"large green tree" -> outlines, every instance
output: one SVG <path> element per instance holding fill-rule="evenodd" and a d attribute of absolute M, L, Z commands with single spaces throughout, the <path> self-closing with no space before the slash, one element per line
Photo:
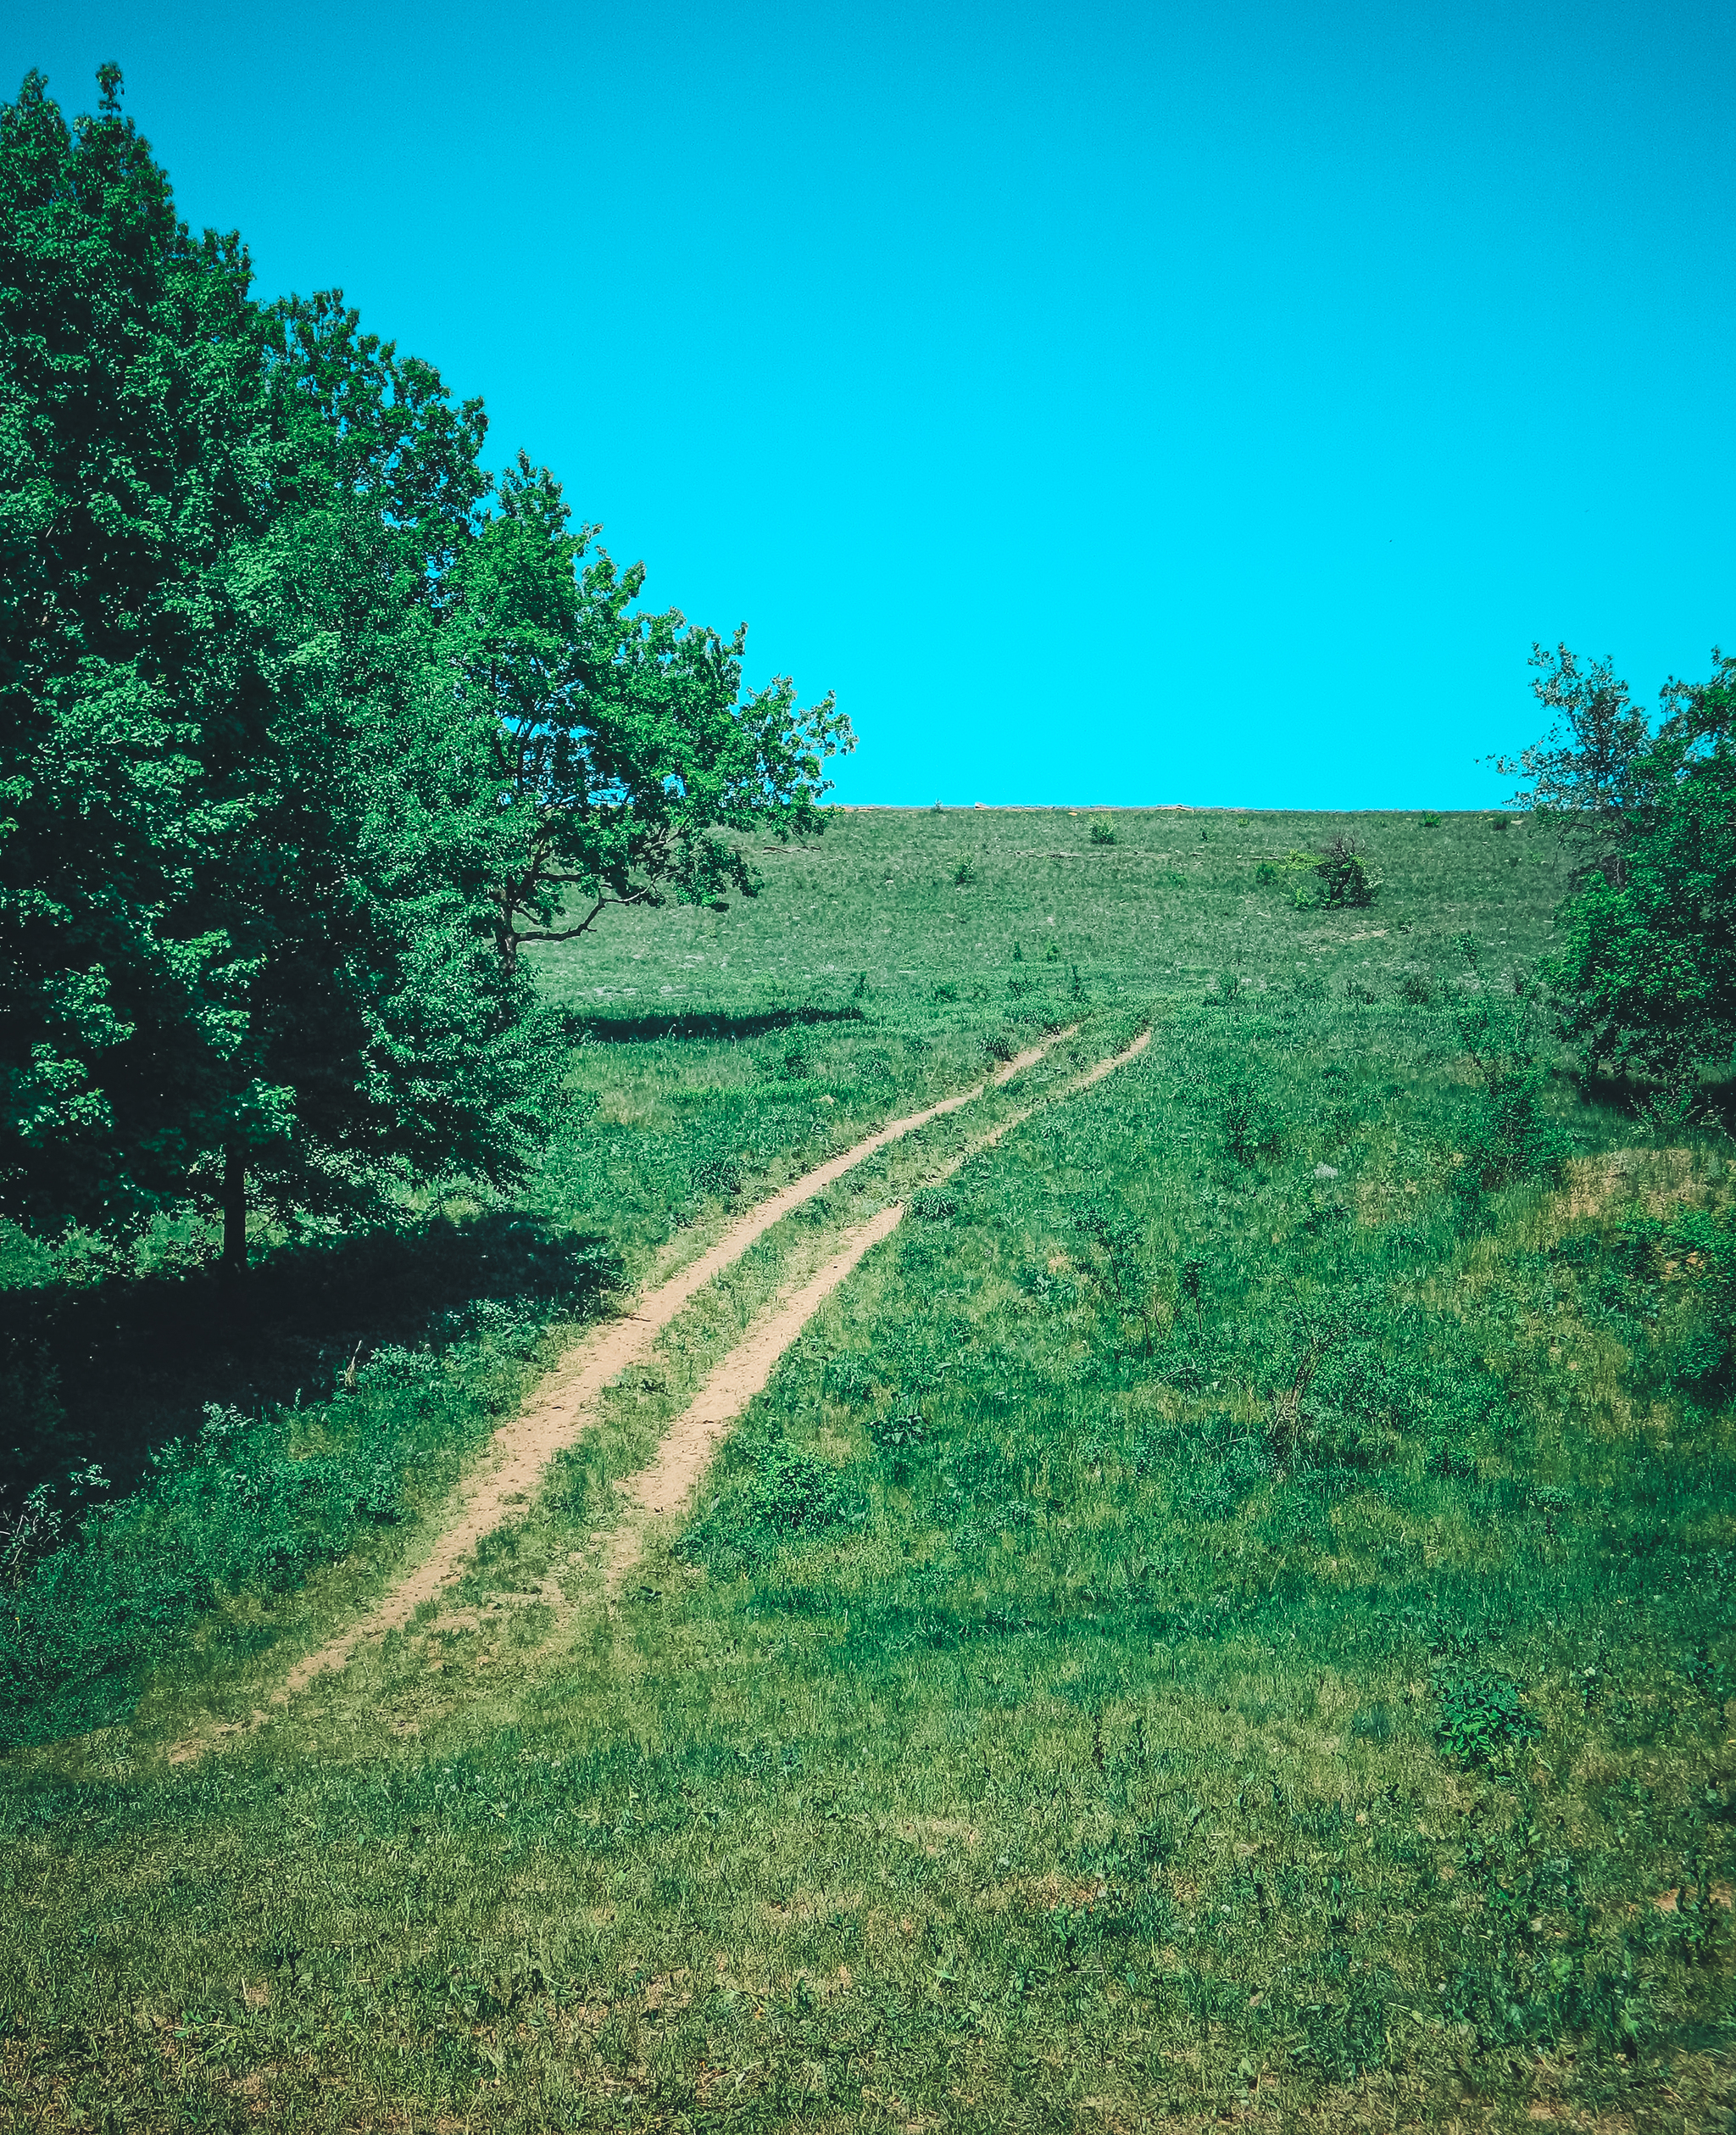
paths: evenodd
<path fill-rule="evenodd" d="M 0 115 L 0 1185 L 7 1212 L 46 1224 L 118 1223 L 182 1190 L 202 1152 L 223 1140 L 231 1112 L 269 1101 L 223 1073 L 246 1029 L 248 989 L 259 967 L 270 860 L 259 835 L 270 793 L 269 633 L 258 614 L 262 541 L 273 521 L 282 471 L 261 367 L 261 323 L 248 297 L 248 260 L 236 239 L 193 238 L 175 215 L 165 177 L 118 104 L 119 72 L 104 69 L 100 111 L 69 126 L 36 75 Z"/>
<path fill-rule="evenodd" d="M 760 885 L 738 834 L 758 829 L 781 839 L 821 830 L 825 761 L 854 744 L 832 695 L 804 708 L 788 677 L 743 692 L 744 628 L 726 638 L 672 610 L 649 613 L 636 607 L 646 576 L 641 563 L 620 571 L 596 541 L 598 527 L 573 524 L 559 482 L 522 454 L 501 480 L 477 538 L 455 557 L 445 646 L 459 704 L 490 738 L 487 806 L 499 843 L 492 892 L 498 950 L 511 963 L 523 942 L 567 941 L 591 929 L 611 905 L 721 900 L 730 889 L 751 896 Z"/>
<path fill-rule="evenodd" d="M 743 641 L 637 608 L 643 567 L 620 571 L 570 518 L 557 483 L 522 458 L 496 488 L 481 469 L 481 404 L 455 404 L 435 371 L 366 332 L 337 293 L 260 307 L 238 237 L 194 237 L 175 215 L 167 179 L 119 103 L 119 70 L 103 69 L 99 112 L 68 125 L 36 75 L 0 114 L 0 1212 L 51 1233 L 73 1222 L 118 1231 L 186 1196 L 221 1207 L 225 1257 L 242 1265 L 250 1195 L 288 1212 L 356 1211 L 392 1190 L 455 1173 L 505 1184 L 523 1168 L 559 1053 L 518 949 L 583 933 L 609 905 L 754 891 L 743 833 L 819 830 L 825 760 L 852 739 L 831 698 L 804 710 L 787 678 L 743 691 Z"/>
<path fill-rule="evenodd" d="M 0 115 L 0 519 L 6 588 L 0 618 L 0 1132 L 3 1212 L 51 1231 L 71 1222 L 122 1229 L 153 1208 L 192 1195 L 222 1207 L 226 1257 L 242 1261 L 249 1184 L 291 1208 L 354 1207 L 400 1180 L 459 1169 L 504 1179 L 520 1164 L 551 1053 L 538 1043 L 527 984 L 500 968 L 489 896 L 495 850 L 475 807 L 485 738 L 455 734 L 434 650 L 442 583 L 483 492 L 481 409 L 453 409 L 436 373 L 364 335 L 337 298 L 260 309 L 237 239 L 193 238 L 175 215 L 166 179 L 118 104 L 119 75 L 107 70 L 99 114 L 68 126 L 36 76 Z"/>

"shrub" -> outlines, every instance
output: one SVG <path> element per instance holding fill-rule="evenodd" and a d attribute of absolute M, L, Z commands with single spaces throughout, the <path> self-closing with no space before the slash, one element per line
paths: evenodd
<path fill-rule="evenodd" d="M 983 1051 L 989 1060 L 1002 1063 L 1009 1062 L 1016 1056 L 1018 1047 L 1016 1037 L 1004 1031 L 988 1034 L 983 1040 Z"/>
<path fill-rule="evenodd" d="M 962 861 L 955 867 L 951 879 L 954 886 L 963 888 L 975 885 L 978 879 L 976 872 L 973 865 L 968 861 Z"/>
<path fill-rule="evenodd" d="M 703 1160 L 691 1168 L 689 1175 L 691 1185 L 696 1193 L 734 1197 L 741 1193 L 743 1181 L 740 1163 L 732 1157 L 715 1156 Z"/>
<path fill-rule="evenodd" d="M 1399 981 L 1399 990 L 1400 999 L 1408 1005 L 1420 1006 L 1430 1005 L 1434 998 L 1433 984 L 1427 974 L 1415 970 L 1404 973 Z"/>
<path fill-rule="evenodd" d="M 1221 1088 L 1217 1100 L 1226 1152 L 1238 1163 L 1249 1166 L 1260 1157 L 1277 1157 L 1283 1147 L 1280 1115 L 1264 1084 L 1246 1077 L 1232 1080 Z"/>
<path fill-rule="evenodd" d="M 959 999 L 959 988 L 955 982 L 943 981 L 936 984 L 932 989 L 934 1000 L 944 1002 L 954 1002 Z"/>
<path fill-rule="evenodd" d="M 1105 818 L 1097 818 L 1091 823 L 1089 834 L 1092 844 L 1099 846 L 1110 846 L 1116 843 L 1116 832 L 1111 822 Z"/>
<path fill-rule="evenodd" d="M 1373 903 L 1378 884 L 1368 873 L 1353 841 L 1344 835 L 1330 841 L 1313 870 L 1321 883 L 1321 901 L 1328 908 L 1366 907 Z"/>
<path fill-rule="evenodd" d="M 920 1408 L 905 1402 L 884 1416 L 873 1419 L 869 1425 L 870 1435 L 877 1448 L 884 1451 L 906 1451 L 925 1442 L 929 1435 L 929 1424 Z"/>
<path fill-rule="evenodd" d="M 754 1525 L 791 1533 L 819 1531 L 838 1523 L 847 1515 L 847 1497 L 837 1469 L 779 1441 L 766 1451 L 748 1491 L 748 1510 Z"/>

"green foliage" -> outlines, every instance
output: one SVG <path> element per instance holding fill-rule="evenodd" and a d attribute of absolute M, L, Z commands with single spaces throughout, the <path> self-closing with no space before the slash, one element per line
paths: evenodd
<path fill-rule="evenodd" d="M 818 1533 L 847 1518 L 849 1498 L 837 1469 L 780 1441 L 765 1449 L 745 1491 L 745 1511 L 751 1524 L 781 1533 Z"/>
<path fill-rule="evenodd" d="M 1270 1083 L 1258 1074 L 1229 1068 L 1215 1092 L 1224 1150 L 1235 1163 L 1249 1167 L 1260 1159 L 1276 1157 L 1283 1144 L 1282 1112 Z"/>
<path fill-rule="evenodd" d="M 609 906 L 677 900 L 716 905 L 726 889 L 753 896 L 760 884 L 742 843 L 715 833 L 764 829 L 781 842 L 825 830 L 823 763 L 854 741 L 832 696 L 804 710 L 787 677 L 743 695 L 743 627 L 727 640 L 673 612 L 643 610 L 643 566 L 619 571 L 590 527 L 574 527 L 559 483 L 522 454 L 499 481 L 489 514 L 453 559 L 438 655 L 491 751 L 486 799 L 496 840 L 492 892 L 497 941 L 509 958 L 525 941 L 563 941 L 587 934 Z"/>
<path fill-rule="evenodd" d="M 261 376 L 264 326 L 248 300 L 248 260 L 236 239 L 195 238 L 175 217 L 166 180 L 118 103 L 119 75 L 108 74 L 99 112 L 70 128 L 35 73 L 0 115 L 0 1182 L 11 1212 L 53 1229 L 122 1220 L 183 1190 L 188 1168 L 237 1107 L 270 1120 L 284 1101 L 275 1087 L 225 1075 L 270 934 L 266 900 L 274 863 L 263 828 L 273 797 L 252 775 L 270 722 L 274 672 L 267 541 L 270 495 L 293 461 Z"/>
<path fill-rule="evenodd" d="M 1360 908 L 1373 904 L 1378 884 L 1369 874 L 1353 840 L 1345 835 L 1332 840 L 1313 869 L 1320 882 L 1320 902 L 1327 908 Z"/>
<path fill-rule="evenodd" d="M 248 1205 L 281 1220 L 371 1216 L 438 1185 L 498 1192 L 525 1179 L 558 1056 L 518 946 L 584 933 L 608 905 L 756 890 L 743 833 L 818 834 L 824 761 L 852 741 L 831 700 L 804 711 L 787 678 L 743 692 L 743 642 L 637 608 L 643 571 L 620 572 L 570 518 L 558 484 L 521 457 L 489 493 L 481 402 L 454 404 L 436 371 L 367 333 L 336 293 L 259 306 L 239 239 L 193 238 L 175 215 L 167 180 L 118 104 L 119 71 L 105 70 L 102 112 L 69 129 L 36 75 L 0 115 L 0 406 L 12 444 L 0 474 L 0 1207 L 51 1238 L 76 1224 L 122 1238 L 190 1201 L 222 1212 L 225 1258 L 245 1263 Z"/>
<path fill-rule="evenodd" d="M 1550 961 L 1550 978 L 1562 1001 L 1562 1030 L 1592 1061 L 1685 1084 L 1702 1062 L 1724 1065 L 1736 1043 L 1736 744 L 1730 717 L 1736 699 L 1736 660 L 1721 659 L 1711 683 L 1677 688 L 1667 700 L 1668 715 L 1647 750 L 1629 766 L 1620 866 L 1587 881 L 1561 912 L 1562 945 Z"/>
<path fill-rule="evenodd" d="M 1483 989 L 1456 1011 L 1455 1020 L 1463 1049 L 1479 1080 L 1479 1102 L 1466 1138 L 1464 1179 L 1472 1186 L 1491 1190 L 1549 1171 L 1566 1152 L 1570 1139 L 1550 1110 L 1550 1076 L 1536 1055 L 1535 1013 L 1528 996 L 1503 999 Z"/>
<path fill-rule="evenodd" d="M 1099 817 L 1092 822 L 1089 833 L 1091 844 L 1097 846 L 1114 845 L 1117 841 L 1117 833 L 1113 822 L 1108 819 Z"/>
<path fill-rule="evenodd" d="M 1446 1671 L 1436 1683 L 1440 1714 L 1435 1732 L 1436 1745 L 1443 1755 L 1473 1765 L 1500 1765 L 1510 1762 L 1514 1751 L 1542 1736 L 1540 1722 L 1526 1705 L 1518 1686 L 1510 1677 L 1485 1668 Z"/>

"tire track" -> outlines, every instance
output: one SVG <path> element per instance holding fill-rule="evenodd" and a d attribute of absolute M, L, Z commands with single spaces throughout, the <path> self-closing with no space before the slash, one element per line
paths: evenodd
<path fill-rule="evenodd" d="M 359 1647 L 408 1625 L 418 1610 L 458 1580 L 476 1545 L 531 1501 L 549 1463 L 593 1422 L 599 1399 L 609 1382 L 644 1358 L 659 1336 L 706 1285 L 732 1266 L 776 1224 L 887 1147 L 941 1118 L 959 1111 L 1039 1062 L 1049 1050 L 1077 1033 L 1076 1023 L 1021 1052 L 970 1089 L 892 1122 L 737 1217 L 705 1252 L 644 1296 L 632 1313 L 606 1323 L 581 1339 L 520 1413 L 497 1430 L 471 1476 L 460 1485 L 456 1505 L 436 1529 L 429 1554 L 370 1610 L 294 1665 L 272 1697 L 273 1704 L 286 1703 L 320 1675 L 343 1669 Z M 198 1753 L 198 1747 L 181 1744 L 170 1753 L 177 1762 Z"/>
<path fill-rule="evenodd" d="M 650 1521 L 676 1510 L 687 1500 L 719 1444 L 750 1402 L 766 1386 L 779 1362 L 823 1304 L 875 1246 L 896 1229 L 907 1204 L 895 1203 L 870 1220 L 843 1232 L 839 1250 L 805 1284 L 787 1289 L 756 1317 L 742 1341 L 715 1368 L 688 1408 L 667 1430 L 653 1462 L 620 1486 L 632 1508 L 612 1536 L 606 1559 L 605 1591 L 613 1595 L 644 1552 Z M 1040 1111 L 1088 1089 L 1146 1050 L 1151 1033 L 1141 1032 L 1124 1051 L 1100 1062 L 1049 1096 L 1000 1122 L 938 1169 L 926 1184 L 939 1184 Z"/>

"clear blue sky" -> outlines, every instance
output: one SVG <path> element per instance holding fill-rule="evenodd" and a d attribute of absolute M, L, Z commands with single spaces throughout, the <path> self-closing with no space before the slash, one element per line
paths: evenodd
<path fill-rule="evenodd" d="M 751 669 L 837 690 L 862 739 L 838 785 L 843 800 L 1455 806 L 1494 801 L 1504 788 L 1476 759 L 1534 730 L 1525 661 L 1534 638 L 1611 655 L 1648 704 L 1666 672 L 1704 673 L 1713 641 L 1733 642 L 1736 14 L 1727 5 L 1205 0 L 1182 5 L 725 4 L 202 7 L 175 0 L 25 3 L 0 20 L 0 86 L 40 65 L 69 109 L 90 108 L 97 62 L 112 55 L 190 221 L 242 229 L 265 293 L 341 284 L 372 325 L 488 401 L 497 460 L 522 445 L 554 467 L 619 559 L 648 560 L 648 597 L 725 627 L 748 620 Z"/>

